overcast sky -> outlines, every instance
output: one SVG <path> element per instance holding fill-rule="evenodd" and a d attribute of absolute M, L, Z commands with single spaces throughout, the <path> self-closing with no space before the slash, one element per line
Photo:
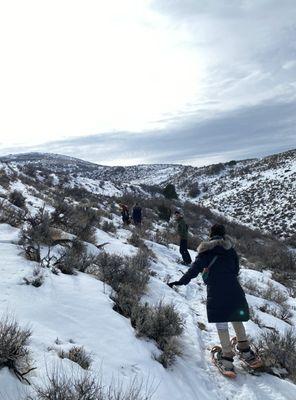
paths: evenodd
<path fill-rule="evenodd" d="M 200 165 L 229 160 L 262 156 L 296 147 L 296 0 L 25 0 L 0 0 L 0 154 L 33 151 L 47 151 L 70 155 L 103 164 L 178 163 Z"/>

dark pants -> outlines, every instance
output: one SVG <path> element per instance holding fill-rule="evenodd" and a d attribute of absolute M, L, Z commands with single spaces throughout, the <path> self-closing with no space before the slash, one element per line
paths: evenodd
<path fill-rule="evenodd" d="M 190 255 L 188 251 L 188 241 L 185 239 L 181 239 L 180 242 L 180 252 L 182 256 L 184 263 L 189 264 L 193 263 Z"/>
<path fill-rule="evenodd" d="M 142 226 L 141 225 L 142 220 L 139 218 L 133 218 L 134 224 L 134 225 L 138 226 Z"/>

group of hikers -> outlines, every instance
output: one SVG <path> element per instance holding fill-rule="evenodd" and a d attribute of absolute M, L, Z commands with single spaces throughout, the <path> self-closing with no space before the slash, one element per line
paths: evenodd
<path fill-rule="evenodd" d="M 227 234 L 224 225 L 216 224 L 211 227 L 208 239 L 200 243 L 197 249 L 197 256 L 193 264 L 188 248 L 188 226 L 181 211 L 175 210 L 176 230 L 180 240 L 179 250 L 183 260 L 182 264 L 190 266 L 187 271 L 178 281 L 169 282 L 168 286 L 172 288 L 176 286 L 186 285 L 201 273 L 207 288 L 207 312 L 208 322 L 216 324 L 221 346 L 214 346 L 212 353 L 213 362 L 225 376 L 234 377 L 235 375 L 233 363 L 235 354 L 249 367 L 255 369 L 261 366 L 261 361 L 251 348 L 248 340 L 243 322 L 249 320 L 249 309 L 244 292 L 238 280 L 239 268 L 239 259 L 232 240 Z M 135 225 L 141 225 L 142 219 L 142 210 L 137 202 L 132 210 L 132 219 Z M 123 224 L 130 224 L 128 207 L 121 204 Z M 230 340 L 228 322 L 232 323 L 236 336 L 235 341 Z"/>
<path fill-rule="evenodd" d="M 132 214 L 130 217 L 130 212 L 128 206 L 120 202 L 119 207 L 120 205 L 122 220 L 124 225 L 129 225 L 133 220 L 134 225 L 137 226 L 141 226 L 142 220 L 142 209 L 137 202 L 135 204 L 132 210 Z"/>

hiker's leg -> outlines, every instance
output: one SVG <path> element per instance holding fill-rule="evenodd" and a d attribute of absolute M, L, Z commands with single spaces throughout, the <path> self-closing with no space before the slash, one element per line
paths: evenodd
<path fill-rule="evenodd" d="M 185 240 L 185 251 L 186 263 L 187 261 L 189 265 L 190 263 L 191 265 L 192 261 L 190 254 L 188 250 L 188 240 Z"/>
<path fill-rule="evenodd" d="M 179 251 L 181 255 L 184 262 L 185 262 L 184 255 L 184 240 L 182 239 L 180 239 L 180 244 Z"/>
<path fill-rule="evenodd" d="M 180 242 L 180 252 L 182 256 L 184 262 L 188 264 L 191 264 L 192 260 L 190 255 L 188 251 L 188 243 L 186 239 L 181 239 Z"/>
<path fill-rule="evenodd" d="M 229 332 L 228 328 L 228 324 L 227 322 L 224 322 L 220 323 L 216 323 L 216 325 L 222 349 L 223 356 L 226 357 L 232 358 L 233 356 L 232 346 L 231 345 Z"/>
<path fill-rule="evenodd" d="M 238 350 L 242 350 L 241 351 L 249 349 L 249 343 L 244 326 L 242 322 L 232 322 L 233 327 L 235 331 L 237 340 L 237 344 Z"/>

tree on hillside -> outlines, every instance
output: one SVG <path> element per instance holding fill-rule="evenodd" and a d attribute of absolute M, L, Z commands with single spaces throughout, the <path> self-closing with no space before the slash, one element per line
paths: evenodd
<path fill-rule="evenodd" d="M 163 195 L 168 199 L 177 199 L 178 197 L 177 193 L 176 192 L 175 186 L 173 184 L 169 184 L 164 188 L 163 193 Z"/>

